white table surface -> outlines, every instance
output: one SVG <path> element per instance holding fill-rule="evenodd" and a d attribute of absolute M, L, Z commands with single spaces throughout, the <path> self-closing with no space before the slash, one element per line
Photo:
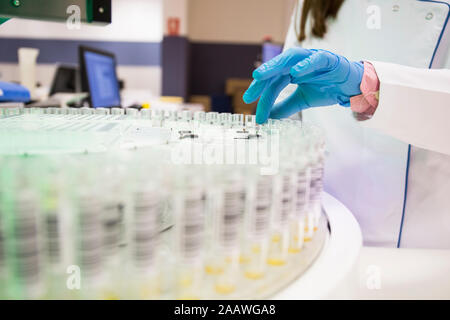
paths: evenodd
<path fill-rule="evenodd" d="M 329 298 L 346 299 L 450 299 L 450 250 L 401 249 L 363 247 L 353 273 L 333 291 Z"/>
<path fill-rule="evenodd" d="M 444 299 L 450 299 L 450 250 L 408 249 L 361 247 L 361 237 L 358 225 L 350 211 L 338 201 L 329 195 L 324 193 L 323 200 L 323 205 L 327 213 L 332 230 L 329 241 L 314 265 L 288 287 L 274 296 L 274 299 L 287 299 L 291 300 L 304 299 Z"/>

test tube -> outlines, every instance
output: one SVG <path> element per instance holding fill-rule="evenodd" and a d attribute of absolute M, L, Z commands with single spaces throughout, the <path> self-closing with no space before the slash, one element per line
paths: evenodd
<path fill-rule="evenodd" d="M 174 200 L 174 212 L 176 221 L 175 226 L 175 247 L 177 258 L 176 297 L 180 299 L 199 299 L 203 294 L 203 272 L 205 236 L 205 193 L 201 177 L 199 171 L 186 168 L 184 169 L 190 171 L 179 175 L 181 187 L 177 190 Z"/>
<path fill-rule="evenodd" d="M 245 278 L 256 280 L 263 278 L 266 271 L 268 253 L 269 227 L 271 216 L 271 208 L 273 193 L 273 176 L 263 176 L 256 172 L 256 177 L 249 186 L 248 193 L 248 197 L 246 222 L 245 239 L 243 246 L 243 254 L 241 258 L 243 264 Z"/>
<path fill-rule="evenodd" d="M 232 122 L 232 114 L 230 113 L 220 113 L 219 116 L 220 125 L 225 126 L 231 126 Z"/>
<path fill-rule="evenodd" d="M 28 107 L 24 107 L 23 114 L 31 114 L 31 108 Z M 4 116 L 6 117 L 10 116 L 8 114 L 8 111 L 9 113 L 8 108 L 4 110 L 3 109 Z"/>
<path fill-rule="evenodd" d="M 206 114 L 206 123 L 210 125 L 213 125 L 217 123 L 218 122 L 219 114 L 218 112 L 209 112 L 207 113 Z"/>
<path fill-rule="evenodd" d="M 311 174 L 310 195 L 310 202 L 309 204 L 307 233 L 308 237 L 312 236 L 313 232 L 317 230 L 321 214 L 321 197 L 323 190 L 324 162 L 324 138 L 322 132 L 315 126 L 312 135 L 313 135 L 310 147 Z"/>
<path fill-rule="evenodd" d="M 152 126 L 155 127 L 160 127 L 163 125 L 164 119 L 164 114 L 162 110 L 153 110 L 152 113 Z"/>
<path fill-rule="evenodd" d="M 126 108 L 125 111 L 125 115 L 126 113 L 127 117 L 132 118 L 138 118 L 139 114 L 139 111 L 137 109 L 133 108 Z"/>
<path fill-rule="evenodd" d="M 5 110 L 4 108 L 4 113 L 6 117 L 10 117 L 14 116 L 18 114 L 18 108 L 6 108 Z M 30 110 L 32 109 L 27 109 Z"/>
<path fill-rule="evenodd" d="M 193 120 L 199 124 L 205 121 L 206 115 L 207 114 L 203 111 L 197 111 L 194 113 Z"/>
<path fill-rule="evenodd" d="M 133 281 L 131 297 L 141 299 L 154 299 L 158 297 L 159 293 L 159 272 L 157 263 L 159 244 L 159 236 L 160 218 L 163 207 L 163 196 L 160 189 L 151 181 L 147 182 L 140 181 L 134 187 L 132 199 L 133 207 L 130 227 L 131 241 L 131 259 L 133 266 Z"/>
<path fill-rule="evenodd" d="M 6 241 L 5 218 L 6 220 L 5 212 L 6 210 L 5 205 L 6 203 L 5 194 L 7 187 L 4 181 L 4 170 L 11 170 L 7 166 L 7 162 L 4 160 L 0 160 L 0 299 L 7 299 L 6 290 L 7 281 L 6 283 L 7 276 L 6 253 Z"/>
<path fill-rule="evenodd" d="M 59 114 L 64 115 L 70 114 L 69 113 L 69 108 L 67 107 L 60 107 L 62 108 L 58 108 Z"/>
<path fill-rule="evenodd" d="M 20 108 L 7 108 L 3 110 L 5 111 L 4 112 L 5 116 L 10 117 L 15 116 L 20 114 L 21 110 Z"/>
<path fill-rule="evenodd" d="M 125 114 L 125 110 L 122 108 L 114 107 L 116 108 L 112 108 L 111 110 L 111 114 L 114 115 L 118 116 L 123 115 Z"/>
<path fill-rule="evenodd" d="M 211 216 L 212 224 L 212 246 L 205 269 L 208 274 L 214 276 L 214 288 L 216 293 L 220 295 L 228 295 L 234 293 L 238 285 L 240 266 L 240 251 L 241 229 L 245 208 L 245 182 L 243 178 L 243 172 L 240 168 L 232 167 L 224 167 L 218 174 L 217 183 L 221 185 L 216 196 L 215 202 L 216 206 L 211 207 L 212 211 L 207 213 Z"/>
<path fill-rule="evenodd" d="M 163 110 L 162 112 L 164 120 L 171 120 L 176 121 L 178 118 L 177 112 L 173 110 Z"/>
<path fill-rule="evenodd" d="M 150 120 L 152 117 L 152 110 L 150 109 L 143 109 L 140 111 L 141 115 L 141 119 L 148 120 Z"/>
<path fill-rule="evenodd" d="M 274 193 L 272 210 L 271 235 L 268 258 L 268 264 L 274 266 L 283 266 L 287 263 L 289 246 L 289 220 L 292 214 L 294 202 L 294 179 L 295 177 L 293 168 L 284 167 L 280 170 L 281 172 L 274 177 Z"/>
<path fill-rule="evenodd" d="M 8 170 L 3 171 L 7 179 L 3 180 L 3 220 L 5 233 L 7 274 L 6 281 L 6 294 L 9 299 L 40 299 L 44 298 L 45 292 L 45 269 L 40 226 L 39 221 L 39 196 L 33 186 L 31 176 L 26 162 L 16 160 Z"/>
<path fill-rule="evenodd" d="M 233 114 L 232 117 L 233 126 L 240 128 L 244 125 L 244 115 L 242 114 Z"/>
<path fill-rule="evenodd" d="M 188 110 L 183 110 L 185 111 L 182 111 L 180 119 L 181 121 L 188 122 L 192 121 L 193 118 L 192 111 Z"/>
<path fill-rule="evenodd" d="M 108 298 L 103 290 L 105 282 L 104 265 L 104 247 L 103 243 L 104 239 L 103 216 L 103 208 L 99 192 L 100 188 L 98 177 L 95 173 L 94 168 L 97 164 L 94 162 L 88 162 L 89 168 L 83 167 L 76 167 L 77 176 L 75 181 L 74 214 L 75 237 L 73 242 L 76 257 L 75 264 L 83 276 L 83 282 L 81 288 L 77 293 L 81 299 L 103 299 Z"/>
<path fill-rule="evenodd" d="M 11 117 L 15 116 L 20 114 L 20 109 L 18 108 L 6 108 L 4 111 L 6 116 Z"/>
<path fill-rule="evenodd" d="M 72 251 L 70 245 L 72 240 L 71 227 L 72 223 L 70 218 L 71 214 L 68 202 L 67 190 L 68 186 L 65 184 L 66 178 L 58 168 L 62 164 L 57 162 L 52 162 L 49 168 L 45 169 L 41 187 L 42 193 L 41 215 L 40 220 L 43 226 L 42 231 L 44 238 L 47 272 L 47 292 L 49 297 L 53 298 L 70 298 L 70 291 L 69 293 L 66 286 L 67 272 L 67 268 L 72 262 Z M 42 162 L 41 167 L 45 167 Z"/>
<path fill-rule="evenodd" d="M 177 111 L 167 110 L 165 111 L 164 112 L 164 121 L 163 126 L 167 128 L 179 128 L 177 127 L 181 124 L 177 121 L 179 120 L 179 116 Z"/>
<path fill-rule="evenodd" d="M 32 107 L 30 110 L 30 112 L 31 114 L 40 115 L 44 114 L 44 108 Z"/>
<path fill-rule="evenodd" d="M 47 114 L 51 114 L 53 115 L 57 113 L 57 109 L 59 108 L 53 107 L 49 107 L 51 108 L 47 108 Z"/>
<path fill-rule="evenodd" d="M 189 110 L 185 110 L 178 114 L 179 117 L 178 120 L 179 121 L 176 126 L 176 129 L 183 131 L 192 131 L 194 128 L 193 119 L 193 115 L 191 111 Z"/>
<path fill-rule="evenodd" d="M 0 299 L 6 299 L 6 263 L 5 240 L 5 236 L 4 224 L 3 219 L 4 221 L 3 212 L 3 199 L 1 187 L 2 189 L 1 182 L 0 183 Z"/>
<path fill-rule="evenodd" d="M 107 115 L 109 114 L 109 110 L 110 109 L 106 108 L 100 107 L 102 108 L 96 108 L 94 109 L 94 113 L 97 115 Z"/>
<path fill-rule="evenodd" d="M 99 168 L 100 173 L 97 178 L 103 180 L 102 187 L 103 193 L 100 197 L 101 206 L 102 242 L 103 250 L 102 255 L 104 274 L 106 278 L 103 293 L 104 298 L 110 300 L 122 298 L 122 284 L 120 281 L 124 260 L 121 249 L 126 243 L 126 217 L 128 201 L 128 194 L 127 190 L 128 180 L 118 158 L 115 156 L 115 162 L 108 160 L 109 155 L 106 160 L 106 164 L 103 168 Z M 98 159 L 98 163 L 103 162 L 102 159 Z"/>
<path fill-rule="evenodd" d="M 245 115 L 245 123 L 246 127 L 252 128 L 256 127 L 256 119 L 255 115 Z"/>
<path fill-rule="evenodd" d="M 277 119 L 268 119 L 267 126 L 268 124 L 269 129 L 280 129 L 281 123 L 281 121 Z"/>
<path fill-rule="evenodd" d="M 78 108 L 68 108 L 69 110 L 68 109 L 68 114 L 72 115 L 76 115 L 81 114 L 80 109 Z"/>
<path fill-rule="evenodd" d="M 14 237 L 15 246 L 14 251 L 10 257 L 16 262 L 16 268 L 15 273 L 17 284 L 20 289 L 23 298 L 28 299 L 36 299 L 43 298 L 45 293 L 44 260 L 38 220 L 39 212 L 39 203 L 38 197 L 35 191 L 28 189 L 20 191 L 16 196 L 15 201 L 15 227 L 15 237 L 12 233 L 8 237 Z"/>
<path fill-rule="evenodd" d="M 90 115 L 94 114 L 94 110 L 93 108 L 83 107 L 81 109 L 81 113 L 84 115 Z"/>
<path fill-rule="evenodd" d="M 309 241 L 311 240 L 310 236 L 305 234 L 306 228 L 306 218 L 309 206 L 310 192 L 311 170 L 307 156 L 305 154 L 305 146 L 301 141 L 296 152 L 294 164 L 295 168 L 294 183 L 294 207 L 290 223 L 290 239 L 289 252 L 294 254 L 301 252 L 305 241 Z"/>

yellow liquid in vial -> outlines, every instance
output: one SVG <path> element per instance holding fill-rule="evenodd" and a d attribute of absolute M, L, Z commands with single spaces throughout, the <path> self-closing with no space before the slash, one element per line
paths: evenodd
<path fill-rule="evenodd" d="M 259 246 L 258 245 L 254 245 L 251 250 L 252 252 L 252 253 L 256 254 L 260 253 L 261 250 Z"/>
<path fill-rule="evenodd" d="M 294 254 L 300 253 L 302 250 L 303 249 L 299 248 L 290 247 L 288 250 L 289 253 Z"/>
<path fill-rule="evenodd" d="M 289 235 L 288 230 L 279 231 L 272 235 L 271 240 L 269 247 L 269 256 L 266 261 L 268 265 L 275 266 L 284 266 L 287 262 L 288 246 L 289 248 L 288 240 L 287 236 Z"/>
<path fill-rule="evenodd" d="M 239 257 L 239 261 L 241 264 L 245 264 L 250 262 L 250 258 L 244 255 L 242 255 Z"/>
<path fill-rule="evenodd" d="M 264 273 L 263 272 L 247 271 L 244 274 L 246 278 L 253 280 L 258 280 L 263 278 L 264 277 Z"/>
<path fill-rule="evenodd" d="M 267 261 L 268 264 L 272 266 L 282 266 L 286 264 L 286 261 L 283 259 L 271 258 L 270 257 Z"/>
<path fill-rule="evenodd" d="M 223 267 L 214 266 L 210 265 L 206 265 L 205 268 L 205 272 L 210 275 L 219 275 L 223 273 L 224 269 Z"/>
<path fill-rule="evenodd" d="M 224 294 L 224 295 L 233 293 L 235 290 L 235 286 L 231 284 L 221 283 L 223 284 L 217 284 L 215 287 L 216 292 L 220 294 Z"/>
<path fill-rule="evenodd" d="M 180 287 L 184 288 L 188 288 L 189 287 L 193 284 L 193 280 L 191 276 L 184 276 L 180 278 L 178 282 Z"/>
<path fill-rule="evenodd" d="M 277 243 L 281 241 L 281 236 L 279 235 L 273 235 L 272 238 L 272 242 Z"/>

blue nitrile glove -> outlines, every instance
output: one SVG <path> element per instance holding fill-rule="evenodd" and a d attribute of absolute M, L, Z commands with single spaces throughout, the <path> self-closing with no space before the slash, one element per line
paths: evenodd
<path fill-rule="evenodd" d="M 346 58 L 324 50 L 309 50 L 297 47 L 290 49 L 256 69 L 253 74 L 254 80 L 243 97 L 245 103 L 252 103 L 260 97 L 256 114 L 256 123 L 265 123 L 269 117 L 280 118 L 287 117 L 297 112 L 307 108 L 339 104 L 346 107 L 350 106 L 350 97 L 361 94 L 360 87 L 364 70 L 363 63 L 348 61 Z M 274 106 L 275 101 L 280 93 L 289 83 L 297 84 L 298 88 L 292 95 Z"/>

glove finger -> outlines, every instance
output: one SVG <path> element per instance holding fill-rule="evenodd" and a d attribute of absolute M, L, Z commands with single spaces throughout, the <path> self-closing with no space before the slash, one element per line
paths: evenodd
<path fill-rule="evenodd" d="M 260 99 L 258 103 L 256 114 L 256 121 L 258 124 L 262 124 L 266 122 L 269 116 L 271 109 L 275 102 L 275 101 L 280 93 L 290 82 L 290 76 L 283 76 L 281 77 L 277 77 L 272 79 L 267 87 L 262 94 Z"/>
<path fill-rule="evenodd" d="M 290 75 L 295 79 L 295 83 L 305 82 L 305 81 L 309 80 L 319 73 L 323 73 L 331 69 L 330 66 L 334 65 L 333 56 L 329 54 L 325 51 L 318 51 L 309 57 L 298 63 L 290 69 Z"/>
<path fill-rule="evenodd" d="M 286 118 L 302 110 L 306 109 L 310 107 L 306 102 L 304 98 L 300 88 L 296 88 L 298 89 L 288 97 L 282 101 L 277 103 L 272 109 L 270 113 L 270 118 L 279 119 Z"/>
<path fill-rule="evenodd" d="M 254 102 L 260 97 L 264 90 L 270 82 L 269 80 L 265 80 L 261 81 L 257 80 L 254 80 L 246 91 L 243 96 L 243 101 L 247 104 L 253 103 Z"/>
<path fill-rule="evenodd" d="M 289 74 L 290 68 L 297 64 L 297 63 L 310 56 L 314 51 L 301 48 L 291 48 L 267 62 L 262 65 L 253 72 L 253 78 L 259 80 L 264 80 L 268 79 L 277 75 L 284 75 Z"/>

